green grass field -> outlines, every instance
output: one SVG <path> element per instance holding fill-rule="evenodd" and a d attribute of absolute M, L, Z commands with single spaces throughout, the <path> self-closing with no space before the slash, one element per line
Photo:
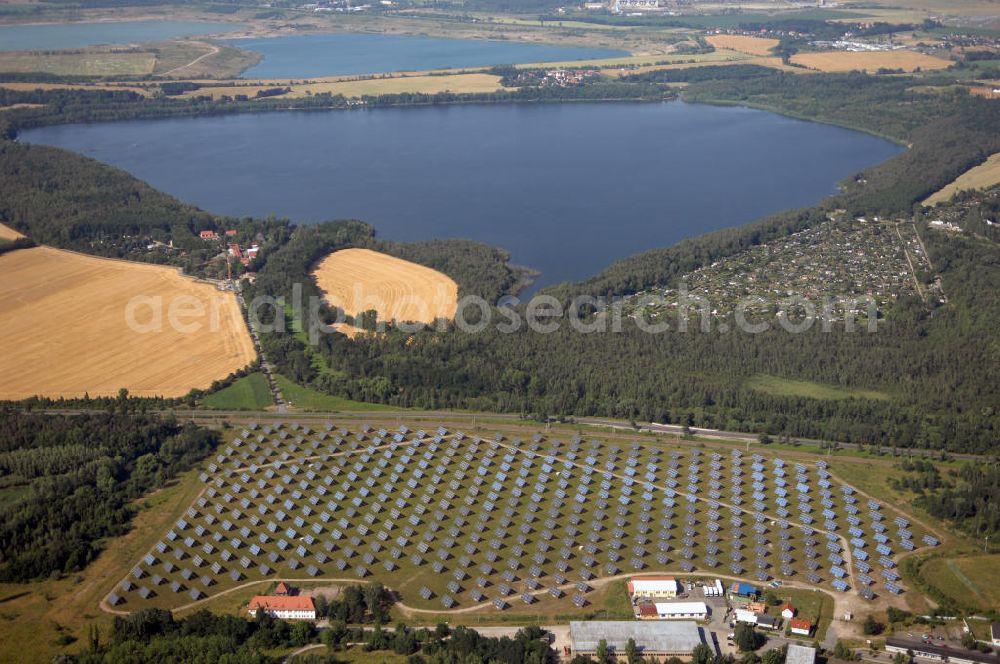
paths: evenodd
<path fill-rule="evenodd" d="M 920 575 L 929 583 L 945 595 L 962 604 L 974 606 L 984 609 L 994 609 L 1000 605 L 1000 585 L 995 581 L 1000 575 L 1000 554 L 985 554 L 956 558 L 935 558 L 926 563 L 920 570 Z"/>
<path fill-rule="evenodd" d="M 66 52 L 11 52 L 0 54 L 0 71 L 26 73 L 49 73 L 59 75 L 109 76 L 139 76 L 152 73 L 155 62 L 155 55 L 150 52 L 141 51 L 107 52 L 96 50 L 76 53 Z"/>
<path fill-rule="evenodd" d="M 256 372 L 237 380 L 231 385 L 219 391 L 209 395 L 204 400 L 204 405 L 209 408 L 221 410 L 261 410 L 274 405 L 266 378 L 261 372 Z"/>
<path fill-rule="evenodd" d="M 806 641 L 817 640 L 821 641 L 825 638 L 827 630 L 833 618 L 834 603 L 831 597 L 823 592 L 789 588 L 770 589 L 779 597 L 791 602 L 797 611 L 796 616 L 811 621 L 816 627 L 811 637 L 799 637 Z M 779 608 L 769 612 L 776 613 L 781 609 Z"/>
<path fill-rule="evenodd" d="M 828 400 L 838 400 L 854 398 L 877 400 L 888 400 L 891 396 L 880 391 L 857 388 L 848 388 L 808 381 L 789 379 L 763 374 L 758 374 L 745 381 L 744 386 L 759 391 L 776 396 L 801 397 Z"/>
<path fill-rule="evenodd" d="M 379 410 L 386 411 L 402 409 L 385 405 L 360 402 L 322 393 L 296 384 L 279 374 L 276 378 L 277 385 L 286 401 L 293 408 L 305 411 L 338 411 Z"/>

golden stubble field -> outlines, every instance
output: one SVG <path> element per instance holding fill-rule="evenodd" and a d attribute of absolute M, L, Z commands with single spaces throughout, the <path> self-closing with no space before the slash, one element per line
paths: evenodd
<path fill-rule="evenodd" d="M 173 268 L 97 258 L 45 247 L 13 251 L 0 258 L 0 400 L 19 400 L 35 395 L 68 397 L 114 395 L 123 387 L 135 396 L 181 396 L 196 388 L 202 389 L 251 363 L 257 355 L 234 296 L 180 274 Z M 127 323 L 128 304 L 136 296 L 144 298 L 132 309 L 134 325 Z M 161 325 L 155 326 L 154 314 L 158 310 Z"/>
<path fill-rule="evenodd" d="M 951 61 L 908 50 L 859 52 L 834 51 L 814 53 L 803 53 L 795 55 L 791 59 L 793 63 L 823 72 L 843 72 L 857 70 L 863 70 L 871 73 L 883 69 L 901 69 L 910 73 L 916 69 L 927 70 L 945 69 L 951 65 Z"/>
<path fill-rule="evenodd" d="M 23 235 L 15 230 L 7 226 L 0 224 L 0 240 L 9 241 L 13 241 L 23 237 Z"/>
<path fill-rule="evenodd" d="M 923 205 L 930 206 L 950 200 L 955 194 L 961 191 L 980 189 L 985 189 L 1000 183 L 1000 152 L 989 157 L 987 161 L 967 171 L 946 186 L 923 201 Z"/>
<path fill-rule="evenodd" d="M 452 319 L 457 311 L 458 287 L 453 280 L 436 270 L 368 249 L 350 248 L 333 252 L 319 263 L 313 274 L 329 305 L 339 307 L 352 316 L 371 309 L 377 310 L 379 320 L 414 321 L 430 324 L 439 318 Z"/>
<path fill-rule="evenodd" d="M 771 49 L 780 43 L 778 39 L 754 37 L 739 35 L 724 35 L 713 35 L 706 37 L 706 41 L 714 47 L 728 49 L 753 55 L 766 56 L 771 54 Z"/>

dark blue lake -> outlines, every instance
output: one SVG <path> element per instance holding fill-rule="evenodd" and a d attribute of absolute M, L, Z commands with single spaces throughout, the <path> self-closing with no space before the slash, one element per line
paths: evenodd
<path fill-rule="evenodd" d="M 164 191 L 217 213 L 260 216 L 274 214 L 302 223 L 353 217 L 374 224 L 381 236 L 392 239 L 469 238 L 509 249 L 515 262 L 542 270 L 541 285 L 589 277 L 619 258 L 721 228 L 735 226 L 790 207 L 811 205 L 833 192 L 839 180 L 898 153 L 901 147 L 870 135 L 748 109 L 669 102 L 454 106 L 326 112 L 274 113 L 49 127 L 24 132 L 22 140 L 68 148 L 123 168 Z"/>
<path fill-rule="evenodd" d="M 549 62 L 614 57 L 628 54 L 624 51 L 518 42 L 450 39 L 358 33 L 335 33 L 281 37 L 226 40 L 228 44 L 260 53 L 264 56 L 261 62 L 244 72 L 243 78 L 295 78 L 376 73 L 381 72 L 426 70 L 540 62 Z"/>
<path fill-rule="evenodd" d="M 244 24 L 182 21 L 167 21 L 147 20 L 143 21 L 131 21 L 18 25 L 0 26 L 0 51 L 20 50 L 67 49 L 102 44 L 123 44 L 162 41 L 181 37 L 229 32 L 244 29 Z"/>

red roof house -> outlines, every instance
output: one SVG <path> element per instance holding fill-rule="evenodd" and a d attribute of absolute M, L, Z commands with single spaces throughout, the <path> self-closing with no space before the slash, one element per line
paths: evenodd
<path fill-rule="evenodd" d="M 289 620 L 315 620 L 316 616 L 315 607 L 312 597 L 306 596 L 283 596 L 270 595 L 266 596 L 256 596 L 249 602 L 248 611 L 252 616 L 256 616 L 259 610 L 278 618 Z"/>
<path fill-rule="evenodd" d="M 813 627 L 812 623 L 806 620 L 799 618 L 794 618 L 789 621 L 790 632 L 799 635 L 808 636 L 811 634 Z"/>

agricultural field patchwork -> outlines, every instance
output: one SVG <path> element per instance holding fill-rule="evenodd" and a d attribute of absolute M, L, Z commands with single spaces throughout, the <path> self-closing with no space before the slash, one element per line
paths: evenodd
<path fill-rule="evenodd" d="M 251 363 L 257 355 L 233 294 L 218 291 L 215 286 L 183 276 L 174 268 L 98 258 L 47 247 L 38 247 L 10 252 L 0 257 L 0 267 L 5 277 L 0 283 L 0 324 L 4 328 L 3 351 L 0 355 L 0 400 L 20 400 L 36 395 L 53 397 L 114 396 L 124 387 L 134 396 L 183 396 L 196 387 L 202 389 Z M 126 318 L 129 302 L 138 297 L 147 304 L 134 309 L 136 327 L 129 325 Z M 157 310 L 161 316 L 159 325 L 154 322 Z"/>
<path fill-rule="evenodd" d="M 591 593 L 605 578 L 655 571 L 715 574 L 767 582 L 777 578 L 871 597 L 903 591 L 895 567 L 898 554 L 935 545 L 936 541 L 904 515 L 865 496 L 831 475 L 822 459 L 814 464 L 786 463 L 777 457 L 636 443 L 620 446 L 575 436 L 565 441 L 536 434 L 528 441 L 497 434 L 486 439 L 440 428 L 433 431 L 346 429 L 327 423 L 316 428 L 295 424 L 249 425 L 214 458 L 201 478 L 206 485 L 190 508 L 106 596 L 108 608 L 129 611 L 144 607 L 187 608 L 232 589 L 266 585 L 276 580 L 381 581 L 400 593 L 402 602 L 412 608 L 443 611 L 471 607 L 494 611 L 541 602 L 563 604 L 566 610 L 591 604 Z"/>
<path fill-rule="evenodd" d="M 902 70 L 907 72 L 945 69 L 952 65 L 951 61 L 908 50 L 889 51 L 858 52 L 836 51 L 796 54 L 790 60 L 795 64 L 823 72 L 844 72 L 857 70 L 875 73 L 882 69 L 891 70 Z"/>

